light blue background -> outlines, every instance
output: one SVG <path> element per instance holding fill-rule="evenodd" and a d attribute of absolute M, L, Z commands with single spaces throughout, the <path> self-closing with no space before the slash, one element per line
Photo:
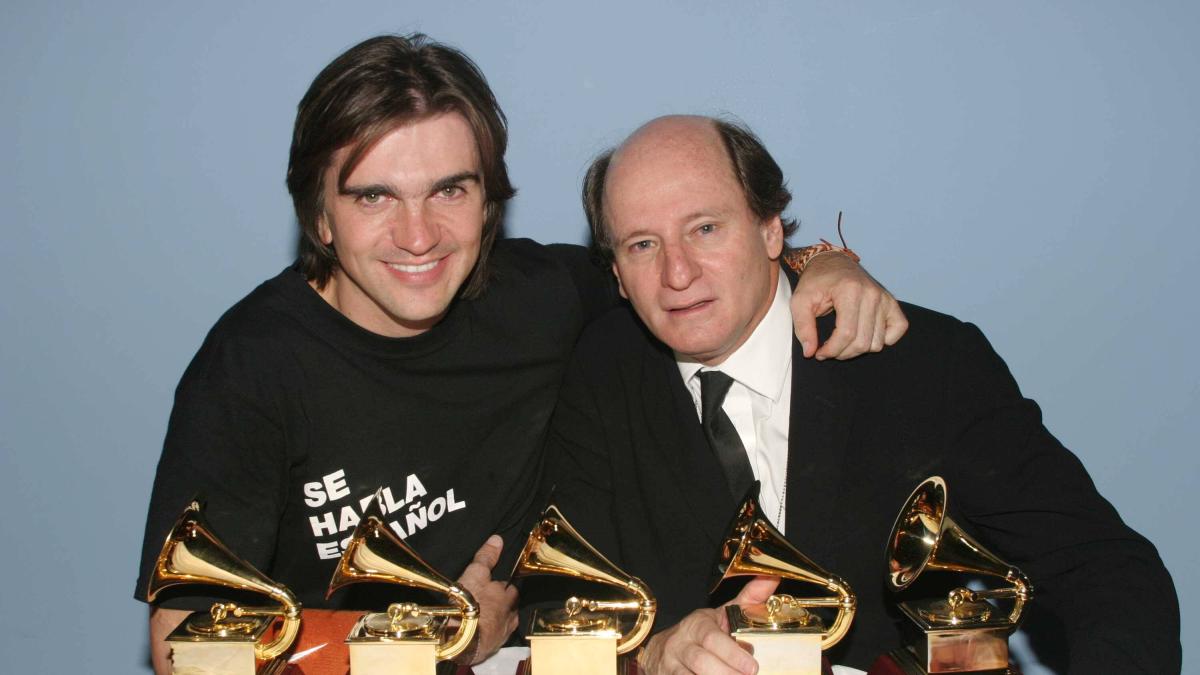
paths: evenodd
<path fill-rule="evenodd" d="M 665 3 L 331 2 L 187 3 L 9 3 L 0 13 L 0 214 L 3 222 L 0 379 L 0 647 L 6 672 L 139 672 L 143 669 L 145 608 L 131 599 L 148 495 L 176 381 L 213 321 L 233 302 L 290 262 L 296 234 L 283 180 L 294 108 L 315 73 L 337 53 L 374 33 L 422 30 L 465 49 L 487 74 L 511 122 L 510 169 L 521 191 L 509 220 L 510 233 L 550 241 L 582 241 L 585 228 L 576 193 L 588 158 L 647 118 L 667 112 L 736 112 L 761 134 L 791 179 L 802 242 L 835 237 L 833 221 L 841 208 L 849 242 L 897 296 L 975 321 L 987 332 L 1027 393 L 1042 403 L 1048 426 L 1079 455 L 1128 522 L 1157 543 L 1180 591 L 1184 645 L 1198 642 L 1197 467 L 1197 264 L 1200 260 L 1200 150 L 1196 3 L 1089 2 Z M 1184 672 L 1200 670 L 1200 659 L 1187 652 Z"/>

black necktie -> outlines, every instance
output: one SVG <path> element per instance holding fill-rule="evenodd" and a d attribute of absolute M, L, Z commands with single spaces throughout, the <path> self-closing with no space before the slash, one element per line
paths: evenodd
<path fill-rule="evenodd" d="M 732 422 L 722 408 L 723 401 L 733 382 L 732 378 L 720 371 L 704 371 L 698 373 L 701 386 L 701 402 L 702 424 L 707 439 L 725 473 L 733 499 L 741 499 L 754 480 L 753 474 L 746 451 Z"/>

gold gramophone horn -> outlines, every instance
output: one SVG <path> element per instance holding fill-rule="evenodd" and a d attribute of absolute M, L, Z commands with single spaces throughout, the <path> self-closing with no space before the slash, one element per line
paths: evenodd
<path fill-rule="evenodd" d="M 833 624 L 822 634 L 821 649 L 825 650 L 835 645 L 844 637 L 852 622 L 856 608 L 856 597 L 846 581 L 826 571 L 794 547 L 761 513 L 761 509 L 755 496 L 755 490 L 751 490 L 742 504 L 732 526 L 724 540 L 717 565 L 718 578 L 713 585 L 713 590 L 726 579 L 736 576 L 758 575 L 775 576 L 816 584 L 833 592 L 835 596 L 807 598 L 796 598 L 786 595 L 774 595 L 769 599 L 763 617 L 755 617 L 768 624 L 777 623 L 775 617 L 785 610 L 799 621 L 808 621 L 807 608 L 830 607 L 839 610 Z"/>
<path fill-rule="evenodd" d="M 329 584 L 327 597 L 345 585 L 363 582 L 392 583 L 446 594 L 456 606 L 423 606 L 411 603 L 397 603 L 390 606 L 386 613 L 377 613 L 366 616 L 366 630 L 373 635 L 403 636 L 414 630 L 423 631 L 432 617 L 458 617 L 460 621 L 457 631 L 436 649 L 437 660 L 448 660 L 463 652 L 471 642 L 478 623 L 479 607 L 470 593 L 432 568 L 384 524 L 378 491 L 352 535 Z"/>
<path fill-rule="evenodd" d="M 291 646 L 300 628 L 301 605 L 289 588 L 275 582 L 229 550 L 215 535 L 203 517 L 200 503 L 194 500 L 184 511 L 170 532 L 158 557 L 148 587 L 147 597 L 150 602 L 165 588 L 183 584 L 207 584 L 264 594 L 280 603 L 281 607 L 242 607 L 233 603 L 216 603 L 211 607 L 211 619 L 189 620 L 188 630 L 198 635 L 218 635 L 249 632 L 248 623 L 235 620 L 241 617 L 282 617 L 282 624 L 275 638 L 269 642 L 255 644 L 255 658 L 268 662 L 283 653 Z"/>
<path fill-rule="evenodd" d="M 1005 579 L 1013 586 L 1005 588 L 977 591 L 964 588 L 953 589 L 944 602 L 935 603 L 924 618 L 930 622 L 952 624 L 987 620 L 991 605 L 982 601 L 988 598 L 1012 598 L 1015 602 L 1007 621 L 1015 625 L 1019 622 L 1026 602 L 1032 597 L 1033 587 L 1019 569 L 1006 563 L 973 539 L 947 515 L 948 494 L 945 482 L 941 477 L 933 476 L 922 482 L 910 496 L 898 516 L 889 538 L 886 554 L 887 582 L 894 592 L 905 589 L 926 570 L 946 571 L 993 576 Z"/>
<path fill-rule="evenodd" d="M 568 620 L 581 616 L 581 612 L 637 612 L 636 622 L 628 632 L 622 634 L 617 643 L 617 654 L 624 654 L 636 648 L 650 632 L 656 612 L 656 601 L 642 581 L 626 573 L 606 558 L 586 541 L 569 523 L 554 504 L 549 504 L 536 523 L 514 567 L 512 578 L 536 575 L 549 575 L 562 576 L 610 585 L 627 591 L 635 598 L 627 601 L 605 601 L 572 597 L 566 601 L 563 613 Z"/>

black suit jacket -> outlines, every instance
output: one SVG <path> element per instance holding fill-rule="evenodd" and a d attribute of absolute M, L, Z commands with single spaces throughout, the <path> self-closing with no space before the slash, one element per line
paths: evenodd
<path fill-rule="evenodd" d="M 828 654 L 832 661 L 865 669 L 877 655 L 900 644 L 896 599 L 884 586 L 884 546 L 897 511 L 917 484 L 934 473 L 946 478 L 952 517 L 1004 560 L 1020 567 L 1034 583 L 1035 595 L 1026 625 L 1047 662 L 1074 673 L 1176 673 L 1180 667 L 1178 607 L 1173 585 L 1152 544 L 1127 527 L 1097 491 L 1081 463 L 1043 427 L 1037 404 L 1022 397 L 1007 368 L 976 327 L 922 308 L 904 305 L 911 330 L 895 347 L 846 362 L 806 360 L 794 342 L 785 536 L 815 562 L 850 582 L 859 599 L 859 610 L 848 636 Z M 593 323 L 581 339 L 566 378 L 551 429 L 545 483 L 556 485 L 555 501 L 581 533 L 620 566 L 647 582 L 661 603 L 655 631 L 674 625 L 690 611 L 719 601 L 709 595 L 719 543 L 736 508 L 717 460 L 707 445 L 670 350 L 647 333 L 630 309 L 620 308 Z M 962 581 L 931 573 L 915 597 L 928 597 Z M 820 326 L 827 337 L 833 321 L 825 318 Z"/>

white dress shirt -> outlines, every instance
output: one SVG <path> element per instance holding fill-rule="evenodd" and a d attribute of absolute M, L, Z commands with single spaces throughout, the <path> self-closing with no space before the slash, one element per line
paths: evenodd
<path fill-rule="evenodd" d="M 733 424 L 746 450 L 755 478 L 761 482 L 760 502 L 764 514 L 780 531 L 784 532 L 787 463 L 791 396 L 793 323 L 790 311 L 791 288 L 785 276 L 780 273 L 772 303 L 767 313 L 746 341 L 723 362 L 710 368 L 676 353 L 675 357 L 682 377 L 695 403 L 697 415 L 701 417 L 701 387 L 697 374 L 703 370 L 718 370 L 733 378 L 733 383 L 723 402 L 723 409 Z"/>

